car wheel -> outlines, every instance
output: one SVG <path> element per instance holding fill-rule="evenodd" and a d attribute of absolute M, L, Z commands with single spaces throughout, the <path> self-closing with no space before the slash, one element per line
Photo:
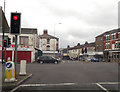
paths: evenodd
<path fill-rule="evenodd" d="M 43 61 L 40 61 L 40 64 L 43 64 Z"/>
<path fill-rule="evenodd" d="M 56 61 L 53 63 L 58 64 L 58 62 Z"/>

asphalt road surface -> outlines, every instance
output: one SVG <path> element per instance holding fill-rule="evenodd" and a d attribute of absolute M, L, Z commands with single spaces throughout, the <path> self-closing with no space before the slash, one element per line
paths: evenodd
<path fill-rule="evenodd" d="M 118 65 L 117 63 L 105 62 L 87 62 L 69 61 L 64 61 L 63 63 L 57 64 L 38 64 L 40 63 L 27 64 L 27 73 L 31 73 L 33 74 L 32 77 L 27 80 L 22 84 L 10 91 L 13 92 L 24 91 L 28 90 L 30 91 L 34 91 L 34 90 L 39 92 L 42 90 L 65 90 L 69 91 L 71 90 L 74 92 L 76 89 L 76 91 L 81 90 L 88 90 L 91 92 L 93 91 L 98 92 L 118 92 Z M 18 67 L 19 69 L 19 64 Z"/>

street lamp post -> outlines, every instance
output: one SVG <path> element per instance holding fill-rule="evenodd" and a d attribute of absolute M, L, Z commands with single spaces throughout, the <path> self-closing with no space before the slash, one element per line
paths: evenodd
<path fill-rule="evenodd" d="M 54 58 L 55 56 L 56 47 L 55 40 L 55 26 L 58 24 L 63 24 L 61 23 L 55 23 L 54 26 Z"/>

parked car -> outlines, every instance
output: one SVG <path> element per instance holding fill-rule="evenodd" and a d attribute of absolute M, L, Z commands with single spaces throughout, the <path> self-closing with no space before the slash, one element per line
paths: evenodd
<path fill-rule="evenodd" d="M 75 59 L 73 58 L 71 58 L 68 60 L 75 61 Z"/>
<path fill-rule="evenodd" d="M 99 62 L 99 59 L 98 59 L 94 57 L 92 59 L 91 57 L 91 62 Z"/>
<path fill-rule="evenodd" d="M 37 58 L 37 62 L 42 64 L 45 63 L 53 63 L 57 64 L 60 63 L 60 59 L 57 59 L 51 56 L 41 56 Z"/>

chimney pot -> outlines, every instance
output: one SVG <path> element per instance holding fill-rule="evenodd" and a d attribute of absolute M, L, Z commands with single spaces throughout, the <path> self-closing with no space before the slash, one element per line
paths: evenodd
<path fill-rule="evenodd" d="M 70 48 L 69 44 L 67 47 L 68 48 Z"/>

